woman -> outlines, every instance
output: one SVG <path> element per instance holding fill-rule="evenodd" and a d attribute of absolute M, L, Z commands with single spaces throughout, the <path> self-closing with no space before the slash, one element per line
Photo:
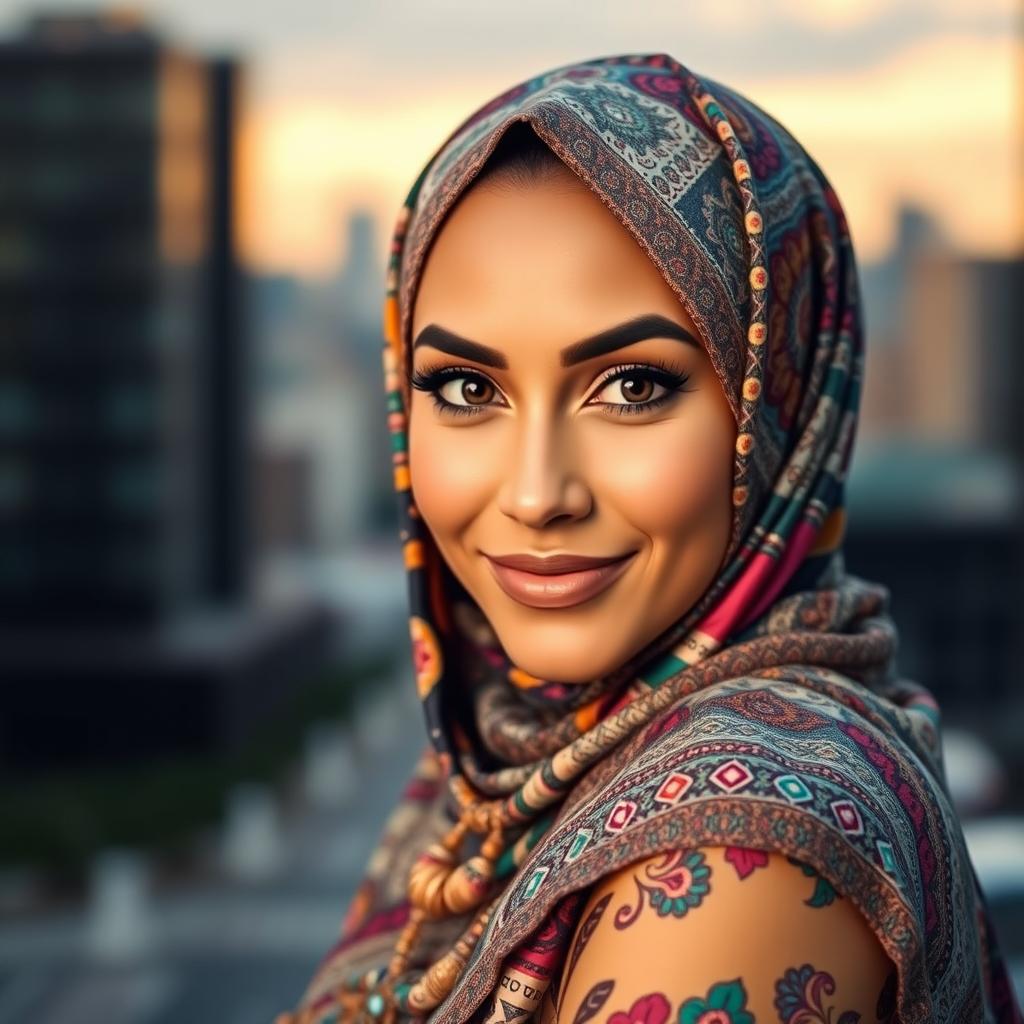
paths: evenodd
<path fill-rule="evenodd" d="M 288 1022 L 430 1020 L 725 1024 L 876 1021 L 1016 1021 L 1020 1019 L 944 783 L 936 707 L 926 690 L 898 677 L 887 589 L 843 571 L 843 483 L 851 456 L 863 370 L 862 316 L 854 256 L 841 205 L 819 168 L 785 129 L 744 97 L 661 54 L 605 57 L 559 68 L 516 86 L 476 111 L 438 149 L 412 188 L 395 233 L 386 304 L 384 359 L 417 683 L 432 741 L 389 824 L 341 932 Z"/>

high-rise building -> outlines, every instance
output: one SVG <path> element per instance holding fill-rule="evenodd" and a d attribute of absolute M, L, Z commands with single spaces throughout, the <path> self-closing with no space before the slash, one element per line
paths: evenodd
<path fill-rule="evenodd" d="M 232 146 L 237 69 L 234 61 L 190 55 L 165 44 L 136 20 L 115 15 L 38 16 L 16 37 L 0 42 L 0 470 L 0 620 L 9 625 L 153 624 L 177 608 L 199 601 L 231 601 L 244 594 L 247 562 L 245 369 L 232 244 Z"/>
<path fill-rule="evenodd" d="M 235 110 L 241 72 L 235 60 L 185 53 L 125 15 L 37 16 L 18 36 L 0 42 L 0 709 L 0 761 L 22 767 L 222 748 L 239 743 L 322 666 L 330 622 L 314 603 L 276 607 L 249 599 L 251 511 L 248 353 L 233 239 Z"/>
<path fill-rule="evenodd" d="M 1016 394 L 1024 363 L 1018 337 L 1024 306 L 1024 255 L 982 258 L 957 252 L 944 242 L 935 223 L 915 207 L 907 206 L 900 210 L 895 248 L 881 263 L 864 267 L 861 275 L 866 305 L 866 375 L 859 435 L 866 444 L 888 444 L 894 437 L 940 447 L 995 453 L 1024 467 L 1024 415 Z"/>
<path fill-rule="evenodd" d="M 1024 702 L 1015 682 L 1024 649 L 1024 415 L 1016 394 L 1024 369 L 1019 325 L 1022 318 L 1022 255 L 985 258 L 960 253 L 944 242 L 936 224 L 920 210 L 905 206 L 898 217 L 896 245 L 884 262 L 863 269 L 867 332 L 866 371 L 861 420 L 847 491 L 849 530 L 845 548 L 850 571 L 888 585 L 899 632 L 901 670 L 931 688 L 950 720 L 968 724 L 987 735 L 1016 774 L 1024 770 L 1019 741 Z"/>

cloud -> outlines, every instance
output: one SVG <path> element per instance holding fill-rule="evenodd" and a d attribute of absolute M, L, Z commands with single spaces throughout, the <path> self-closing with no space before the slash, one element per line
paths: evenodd
<path fill-rule="evenodd" d="M 731 76 L 757 69 L 761 75 L 811 74 L 872 66 L 918 42 L 947 33 L 983 38 L 1008 37 L 1018 32 L 1015 0 L 817 0 L 812 5 L 799 0 L 717 0 L 713 3 L 681 3 L 677 0 L 641 0 L 627 5 L 599 0 L 519 0 L 514 4 L 481 3 L 476 0 L 224 0 L 144 0 L 136 6 L 172 37 L 191 47 L 239 50 L 256 64 L 255 82 L 267 96 L 317 92 L 339 100 L 358 98 L 369 90 L 420 86 L 425 77 L 474 80 L 488 74 L 515 80 L 557 64 L 614 53 L 666 51 L 696 70 Z M 13 0 L 0 0 L 0 25 L 12 29 L 32 7 Z M 94 10 L 97 0 L 60 0 L 61 10 Z"/>
<path fill-rule="evenodd" d="M 644 0 L 627 5 L 591 0 L 519 0 L 513 5 L 447 0 L 227 0 L 149 1 L 139 7 L 182 44 L 203 49 L 240 48 L 248 66 L 243 136 L 243 250 L 256 265 L 313 272 L 331 267 L 341 238 L 340 218 L 353 203 L 367 203 L 381 218 L 382 238 L 417 172 L 435 147 L 469 112 L 513 83 L 563 63 L 615 53 L 668 52 L 699 73 L 744 92 L 793 131 L 833 180 L 847 208 L 860 250 L 868 256 L 884 251 L 895 202 L 911 194 L 930 206 L 956 241 L 968 248 L 1004 251 L 1021 244 L 1018 76 L 1020 53 L 1014 0 L 818 0 L 813 6 L 798 0 L 719 0 L 715 4 Z M 29 8 L 0 0 L 0 25 L 12 28 Z M 61 0 L 62 9 L 94 9 L 93 0 Z"/>
<path fill-rule="evenodd" d="M 982 0 L 970 5 L 958 0 L 895 3 L 878 0 L 827 0 L 811 5 L 792 0 L 753 4 L 746 0 L 722 0 L 715 4 L 682 4 L 675 0 L 652 0 L 638 5 L 554 3 L 549 0 L 520 0 L 514 5 L 470 3 L 458 0 L 417 3 L 384 0 L 371 15 L 362 9 L 343 34 L 285 35 L 261 56 L 260 89 L 268 95 L 301 94 L 361 100 L 371 91 L 395 92 L 430 87 L 441 80 L 449 83 L 493 81 L 495 94 L 509 81 L 517 81 L 560 64 L 616 53 L 667 52 L 700 73 L 728 77 L 755 73 L 760 77 L 820 76 L 881 65 L 921 42 L 950 35 L 993 41 L 1011 38 L 1016 34 L 1016 9 L 1006 0 Z"/>
<path fill-rule="evenodd" d="M 873 66 L 809 74 L 794 71 L 784 76 L 749 67 L 743 74 L 717 76 L 752 99 L 791 130 L 823 168 L 843 200 L 862 259 L 876 258 L 887 248 L 896 203 L 908 195 L 929 208 L 958 245 L 979 252 L 1009 252 L 1021 246 L 1019 138 L 1016 79 L 1021 50 L 1017 41 L 946 33 L 923 40 Z M 247 254 L 259 265 L 324 272 L 333 264 L 343 209 L 355 202 L 367 204 L 381 217 L 382 245 L 406 191 L 430 154 L 467 113 L 520 78 L 492 73 L 475 80 L 451 75 L 426 80 L 398 100 L 385 75 L 357 101 L 339 102 L 325 96 L 276 97 L 252 106 L 247 126 L 252 184 L 248 197 L 258 213 L 249 219 Z"/>

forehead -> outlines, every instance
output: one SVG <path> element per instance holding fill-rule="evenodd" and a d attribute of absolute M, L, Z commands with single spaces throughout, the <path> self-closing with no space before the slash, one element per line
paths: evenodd
<path fill-rule="evenodd" d="M 482 186 L 466 192 L 440 228 L 427 255 L 413 305 L 413 333 L 432 315 L 486 316 L 487 310 L 505 306 L 537 318 L 564 305 L 574 306 L 578 319 L 585 319 L 589 305 L 618 305 L 627 310 L 656 301 L 660 310 L 682 316 L 682 306 L 656 266 L 608 208 L 583 184 L 561 178 L 517 188 Z"/>

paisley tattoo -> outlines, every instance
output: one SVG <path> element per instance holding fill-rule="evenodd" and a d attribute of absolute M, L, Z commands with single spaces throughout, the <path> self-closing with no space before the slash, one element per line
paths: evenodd
<path fill-rule="evenodd" d="M 567 974 L 571 974 L 580 956 L 596 929 L 612 897 L 612 893 L 606 893 L 595 905 L 587 917 L 580 929 L 575 946 L 572 951 L 568 963 Z"/>
<path fill-rule="evenodd" d="M 722 981 L 712 985 L 705 997 L 693 997 L 688 999 L 679 1007 L 678 1024 L 756 1024 L 754 1014 L 746 1008 L 747 992 L 740 977 L 729 981 Z"/>
<path fill-rule="evenodd" d="M 646 901 L 660 916 L 684 917 L 690 910 L 699 906 L 710 891 L 709 879 L 712 872 L 700 850 L 675 850 L 665 853 L 656 863 L 645 863 L 643 870 L 644 882 L 634 873 L 634 881 L 637 887 L 637 898 L 635 904 L 625 904 L 618 909 L 614 918 L 615 929 L 625 929 L 637 920 Z"/>
<path fill-rule="evenodd" d="M 598 1014 L 613 991 L 615 984 L 614 980 L 604 980 L 595 984 L 585 996 L 573 1020 L 573 1024 L 585 1024 Z"/>
<path fill-rule="evenodd" d="M 826 971 L 818 971 L 808 962 L 799 967 L 789 968 L 775 986 L 776 994 L 774 1004 L 778 1011 L 782 1024 L 857 1024 L 861 1018 L 859 1013 L 849 1010 L 843 1012 L 836 1018 L 834 1006 L 824 1007 L 825 997 L 833 995 L 836 987 L 834 978 Z"/>
<path fill-rule="evenodd" d="M 800 869 L 804 875 L 815 879 L 814 889 L 811 896 L 803 901 L 806 905 L 816 908 L 821 908 L 829 905 L 841 896 L 829 882 L 825 879 L 812 867 L 792 857 L 786 857 L 789 862 Z"/>

